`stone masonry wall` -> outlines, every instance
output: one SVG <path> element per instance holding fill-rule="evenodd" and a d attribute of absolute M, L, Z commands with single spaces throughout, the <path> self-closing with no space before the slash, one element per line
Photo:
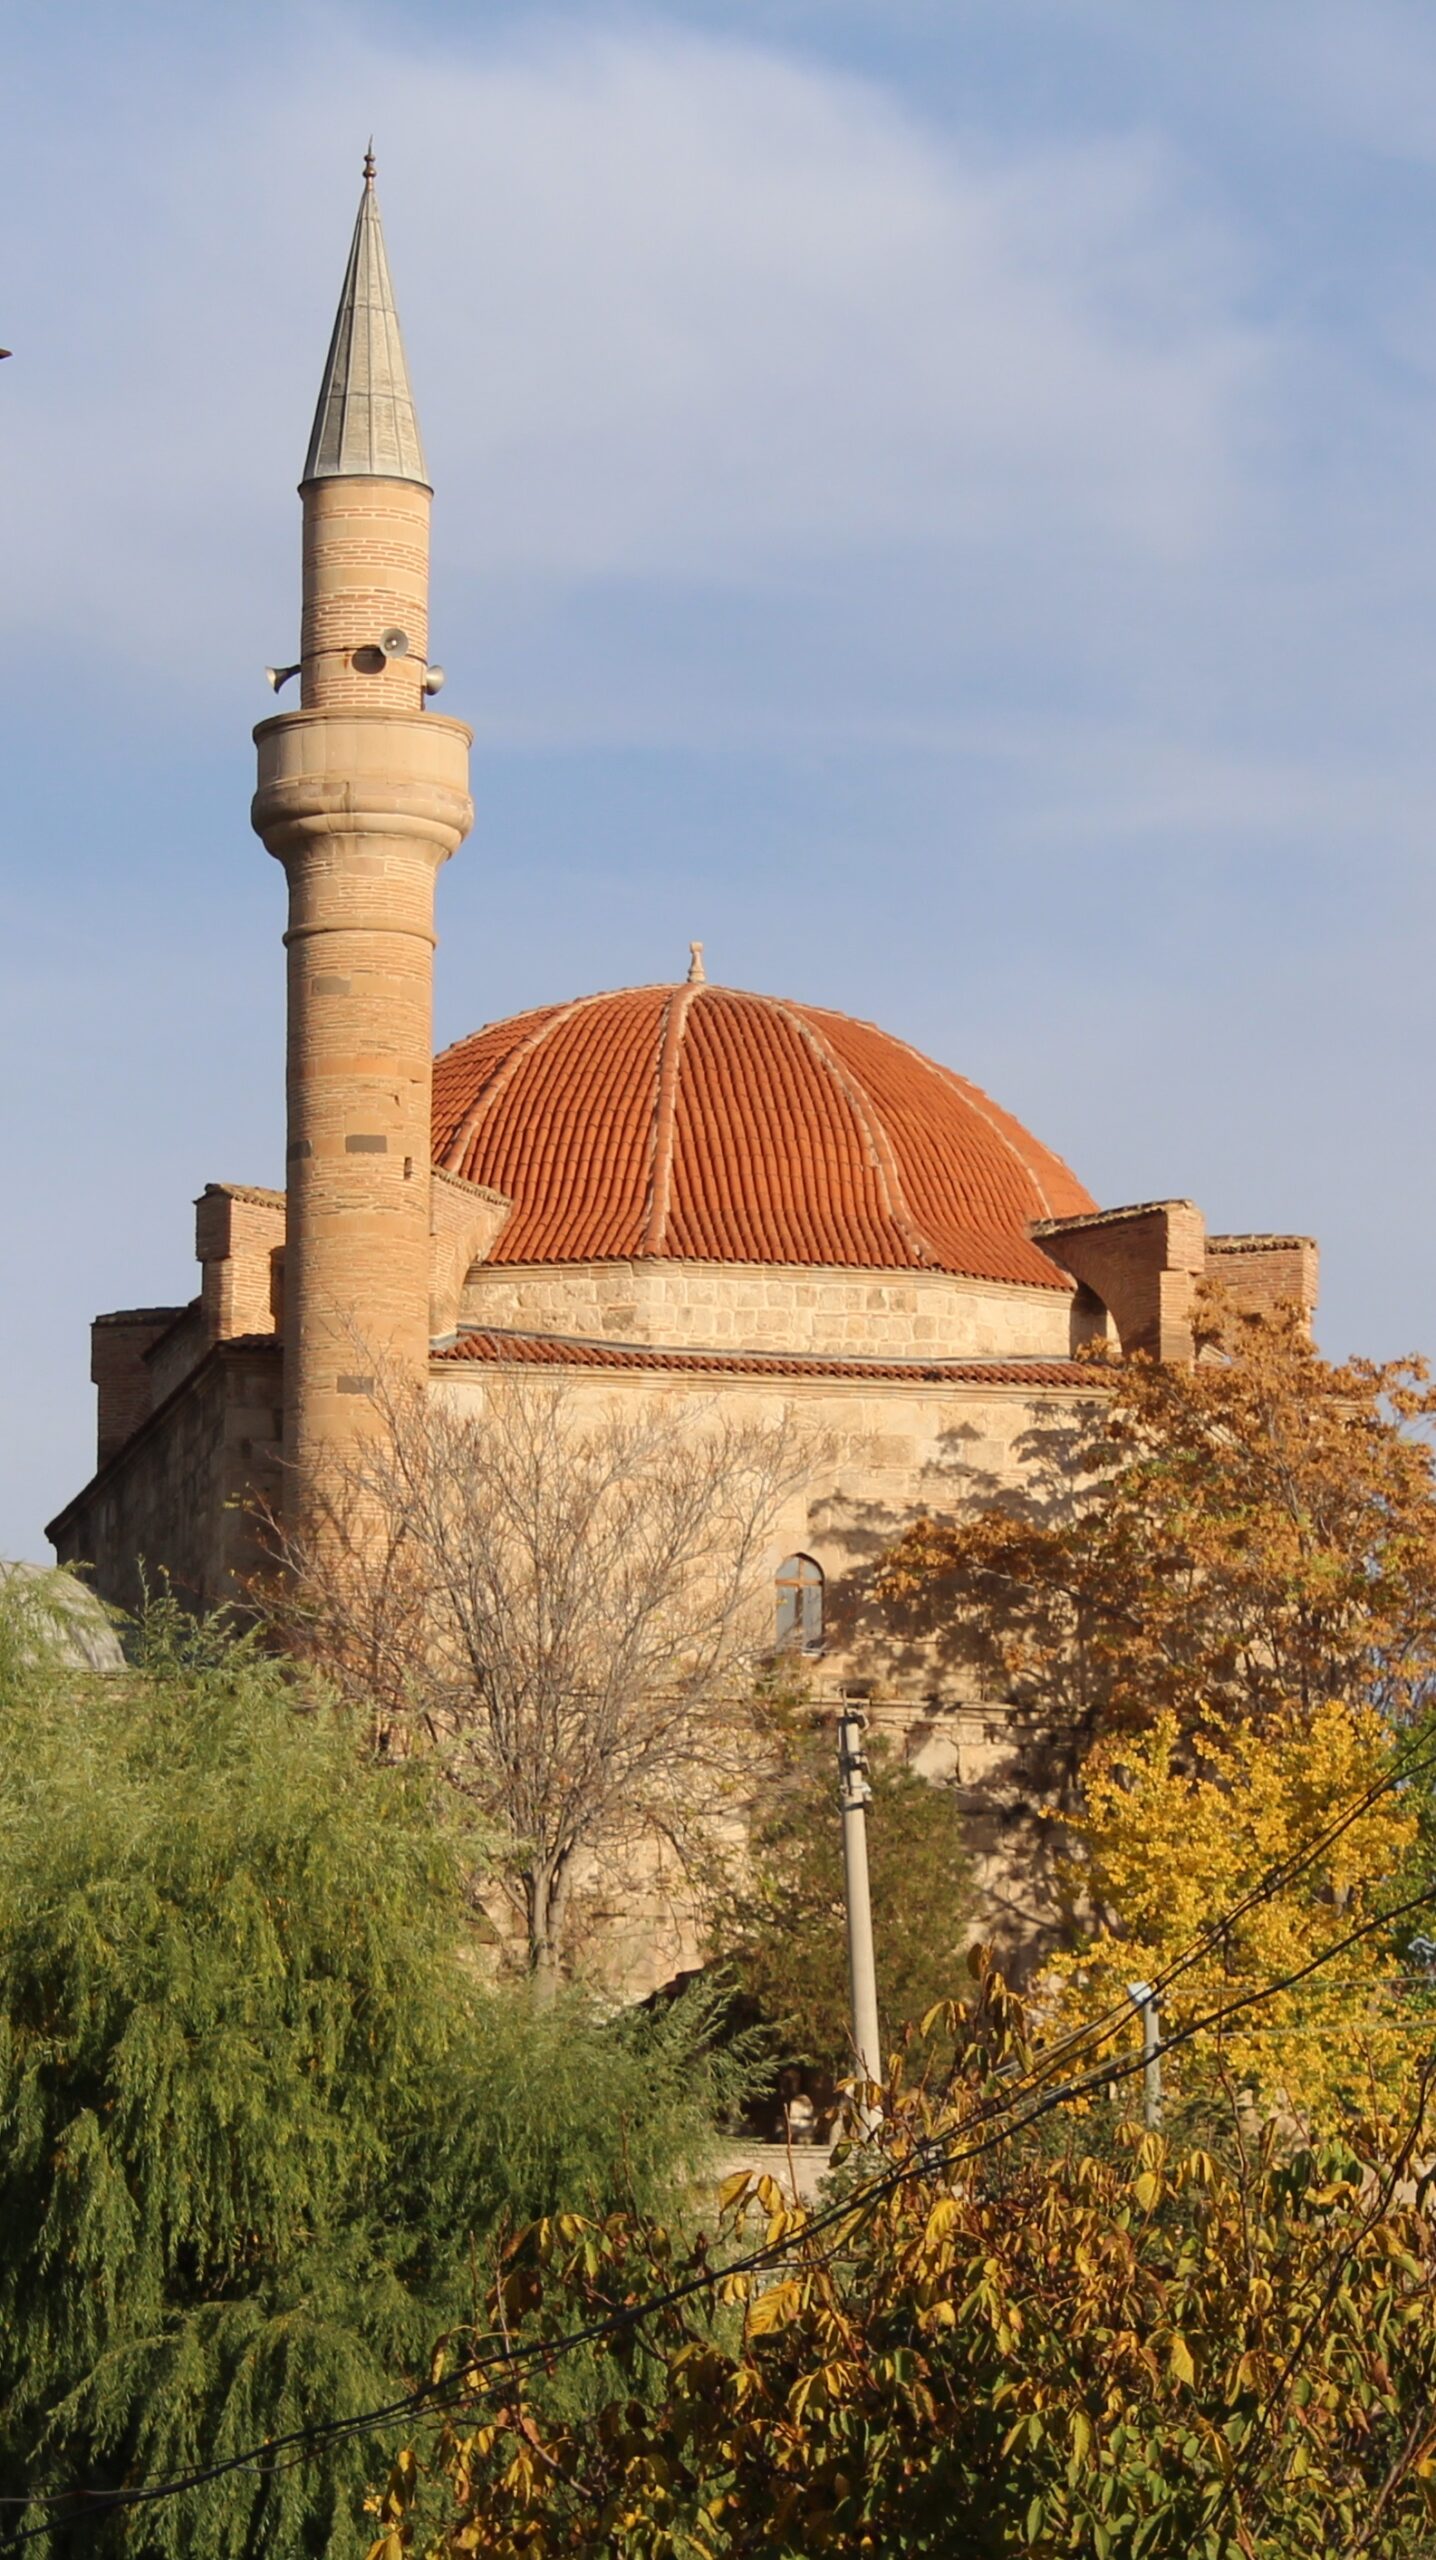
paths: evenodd
<path fill-rule="evenodd" d="M 1050 1870 L 1050 1828 L 1042 1818 L 1044 1738 L 1031 1716 L 994 1691 L 979 1669 L 928 1639 L 909 1638 L 866 1600 L 866 1577 L 902 1526 L 920 1511 L 947 1512 L 1023 1485 L 1039 1502 L 1071 1486 L 1064 1473 L 1070 1436 L 1084 1399 L 1070 1391 L 942 1383 L 908 1385 L 874 1381 L 657 1380 L 643 1372 L 544 1371 L 546 1383 L 563 1382 L 576 1425 L 635 1413 L 657 1400 L 702 1428 L 704 1415 L 786 1425 L 811 1451 L 807 1475 L 775 1524 L 767 1568 L 796 1552 L 811 1556 L 823 1571 L 829 1633 L 821 1655 L 798 1666 L 816 1704 L 854 1687 L 869 1698 L 876 1728 L 923 1773 L 957 1790 L 973 1862 L 979 1932 L 1002 1946 L 1019 1968 L 1058 1917 Z M 702 1956 L 693 1918 L 677 1888 L 654 1877 L 652 1890 L 633 1899 L 603 1954 L 603 1978 L 626 1997 L 641 1996 Z M 507 1381 L 503 1371 L 476 1366 L 434 1371 L 432 1389 L 476 1416 Z"/>
<path fill-rule="evenodd" d="M 805 1482 L 787 1503 L 773 1536 L 773 1566 L 788 1552 L 810 1553 L 822 1568 L 830 1595 L 860 1573 L 918 1511 L 952 1512 L 1030 1480 L 1073 1419 L 1083 1399 L 1071 1392 L 960 1383 L 900 1384 L 883 1381 L 750 1379 L 656 1379 L 646 1372 L 544 1370 L 543 1380 L 561 1381 L 577 1426 L 660 1403 L 701 1425 L 707 1415 L 788 1427 L 795 1443 L 810 1453 Z M 506 1373 L 475 1364 L 435 1370 L 432 1390 L 477 1416 Z M 827 1667 L 840 1675 L 861 1643 L 855 1635 L 842 1656 L 831 1649 Z"/>
<path fill-rule="evenodd" d="M 112 1311 L 95 1318 L 91 1330 L 91 1378 L 97 1389 L 97 1464 L 104 1465 L 142 1425 L 153 1408 L 153 1383 L 148 1354 L 174 1326 L 184 1310 L 169 1308 Z"/>
<path fill-rule="evenodd" d="M 895 1358 L 1068 1354 L 1074 1338 L 1074 1298 L 1070 1289 L 999 1285 L 936 1272 L 889 1274 L 651 1260 L 539 1266 L 477 1265 L 470 1273 L 459 1304 L 461 1324 L 622 1340 L 659 1346 L 768 1350 Z"/>
<path fill-rule="evenodd" d="M 249 1495 L 272 1498 L 278 1487 L 280 1356 L 276 1345 L 219 1345 L 51 1527 L 60 1563 L 94 1566 L 93 1583 L 103 1599 L 129 1611 L 139 1606 L 147 1579 L 152 1590 L 168 1585 L 186 1606 L 204 1610 L 236 1597 L 244 1577 L 260 1562 L 255 1530 L 243 1506 Z"/>

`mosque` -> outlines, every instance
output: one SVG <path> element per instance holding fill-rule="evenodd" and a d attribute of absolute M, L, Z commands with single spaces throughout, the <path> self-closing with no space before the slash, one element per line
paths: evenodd
<path fill-rule="evenodd" d="M 99 1424 L 96 1471 L 49 1526 L 59 1560 L 86 1564 L 102 1597 L 127 1607 L 159 1572 L 196 1607 L 232 1597 L 255 1562 L 252 1497 L 290 1503 L 363 1428 L 373 1389 L 359 1344 L 432 1394 L 480 1407 L 495 1380 L 540 1371 L 610 1405 L 656 1394 L 814 1425 L 815 1471 L 785 1518 L 771 1558 L 775 1638 L 798 1642 L 831 1693 L 853 1672 L 836 1604 L 875 1530 L 1021 1476 L 1028 1435 L 1095 1382 L 1075 1353 L 1094 1338 L 1170 1361 L 1191 1359 L 1193 1294 L 1210 1270 L 1246 1305 L 1315 1300 L 1316 1248 L 1297 1236 L 1212 1236 L 1186 1198 L 1102 1210 L 1070 1169 L 973 1083 L 872 1025 L 808 1002 L 709 983 L 697 944 L 681 982 L 567 997 L 481 1029 L 432 1057 L 435 880 L 469 831 L 468 728 L 432 707 L 442 678 L 427 654 L 429 490 L 369 162 L 302 480 L 302 621 L 296 705 L 260 724 L 253 825 L 288 881 L 286 1189 L 212 1181 L 197 1201 L 198 1291 L 184 1303 L 101 1313 L 91 1329 Z M 995 1819 L 1021 1768 L 1002 1702 L 882 1681 L 874 1681 L 922 1764 Z"/>

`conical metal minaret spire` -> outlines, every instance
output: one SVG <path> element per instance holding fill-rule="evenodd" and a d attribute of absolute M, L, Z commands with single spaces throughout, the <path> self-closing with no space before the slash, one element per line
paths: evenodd
<path fill-rule="evenodd" d="M 390 278 L 374 182 L 375 166 L 371 144 L 364 163 L 364 186 L 304 469 L 304 480 L 352 476 L 400 479 L 429 485 Z"/>

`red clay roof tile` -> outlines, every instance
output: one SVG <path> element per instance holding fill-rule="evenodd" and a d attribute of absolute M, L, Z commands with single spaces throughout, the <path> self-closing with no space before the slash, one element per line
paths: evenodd
<path fill-rule="evenodd" d="M 434 1068 L 434 1162 L 503 1193 L 515 1203 L 492 1258 L 510 1264 L 646 1257 L 880 1269 L 933 1268 L 998 1281 L 1071 1288 L 1026 1232 L 1034 1218 L 1083 1214 L 1095 1205 L 1067 1167 L 973 1085 L 870 1024 L 805 1004 L 702 984 L 618 991 L 541 1009 L 483 1029 L 441 1054 Z"/>
<path fill-rule="evenodd" d="M 708 1376 L 881 1383 L 990 1385 L 1100 1392 L 1105 1382 L 1099 1366 L 1065 1359 L 890 1361 L 795 1354 L 677 1349 L 489 1329 L 473 1329 L 431 1355 L 439 1363 L 578 1368 Z"/>

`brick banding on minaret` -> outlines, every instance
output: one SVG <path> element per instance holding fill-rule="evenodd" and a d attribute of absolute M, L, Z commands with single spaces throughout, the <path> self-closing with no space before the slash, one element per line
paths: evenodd
<path fill-rule="evenodd" d="M 432 981 L 435 876 L 471 827 L 467 726 L 424 709 L 428 643 L 429 489 L 370 170 L 368 166 L 302 481 L 303 559 L 300 707 L 258 727 L 259 778 L 252 823 L 288 877 L 288 1203 L 284 1309 L 284 1506 L 296 1521 L 371 1420 L 374 1377 L 422 1386 L 429 1352 Z"/>

